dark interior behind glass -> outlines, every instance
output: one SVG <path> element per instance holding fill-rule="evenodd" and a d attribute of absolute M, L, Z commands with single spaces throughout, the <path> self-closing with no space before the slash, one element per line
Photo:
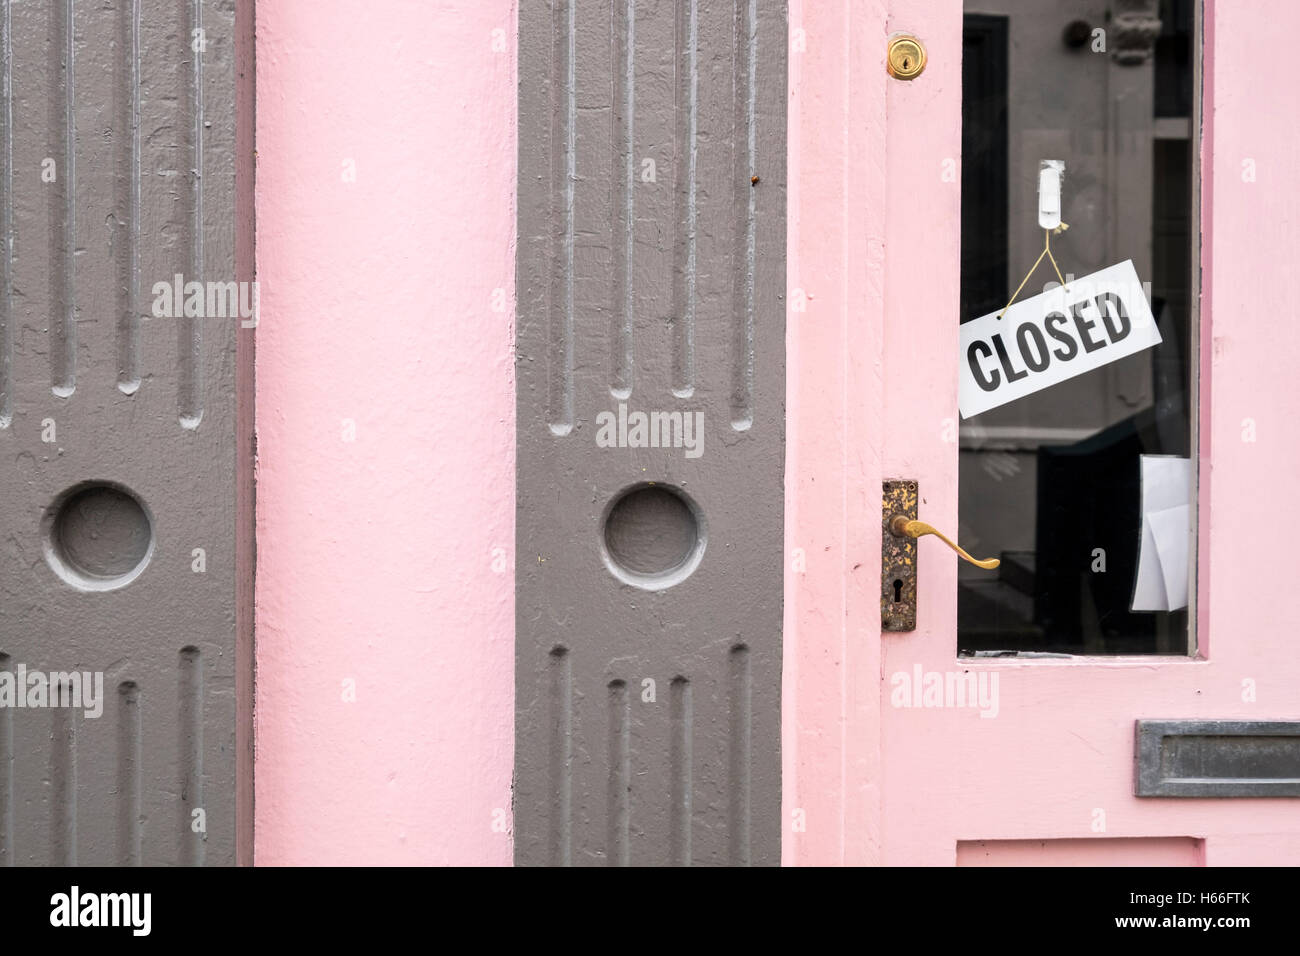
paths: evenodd
<path fill-rule="evenodd" d="M 1193 91 L 1194 0 L 1148 0 L 1146 30 L 1130 30 L 1143 3 L 1124 3 L 1129 19 L 1116 23 L 1107 3 L 1070 0 L 966 0 L 963 75 L 961 322 L 999 311 L 1043 247 L 1037 219 L 1038 161 L 1052 158 L 1065 161 L 1062 218 L 1070 228 L 1052 238 L 1052 250 L 1067 280 L 1131 258 L 1150 297 L 1162 344 L 961 422 L 959 541 L 974 554 L 1000 557 L 1002 565 L 993 573 L 962 564 L 959 576 L 959 651 L 964 654 L 1188 654 L 1188 611 L 1131 611 L 1141 532 L 1139 455 L 1191 456 L 1193 251 L 1193 147 L 1197 133 Z M 1020 297 L 1041 293 L 1054 275 L 1045 261 Z"/>

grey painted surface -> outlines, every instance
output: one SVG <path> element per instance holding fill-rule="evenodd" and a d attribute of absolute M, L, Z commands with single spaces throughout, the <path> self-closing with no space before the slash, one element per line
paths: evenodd
<path fill-rule="evenodd" d="M 786 12 L 780 3 L 538 1 L 520 8 L 517 335 L 517 713 L 514 815 L 516 862 L 523 864 L 778 864 L 780 859 L 780 692 L 783 546 Z M 636 447 L 635 413 L 679 413 L 679 447 Z M 619 403 L 629 414 L 628 442 L 619 444 Z"/>
<path fill-rule="evenodd" d="M 1135 730 L 1135 795 L 1152 797 L 1300 797 L 1300 721 L 1200 720 L 1137 720 Z"/>
<path fill-rule="evenodd" d="M 0 211 L 8 247 L 0 296 L 0 669 L 103 672 L 104 702 L 99 718 L 70 709 L 0 709 L 0 864 L 222 864 L 235 862 L 236 660 L 250 661 L 248 612 L 240 614 L 246 642 L 236 641 L 236 346 L 239 318 L 152 318 L 154 282 L 248 280 L 252 261 L 246 244 L 236 273 L 235 12 L 233 0 L 120 0 L 99 4 L 59 0 L 51 3 L 2 3 L 4 88 L 0 153 Z M 202 810 L 207 833 L 195 832 L 195 810 Z"/>

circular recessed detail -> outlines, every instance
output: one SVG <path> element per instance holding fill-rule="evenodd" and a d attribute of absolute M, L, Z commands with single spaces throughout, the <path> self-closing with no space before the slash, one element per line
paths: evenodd
<path fill-rule="evenodd" d="M 50 567 L 67 583 L 84 590 L 102 591 L 119 588 L 133 581 L 147 565 L 154 547 L 152 519 L 142 502 L 125 487 L 111 482 L 96 481 L 81 484 L 67 490 L 54 501 L 43 517 L 43 548 Z"/>
<path fill-rule="evenodd" d="M 706 525 L 699 507 L 680 489 L 663 484 L 641 483 L 626 489 L 614 498 L 606 509 L 601 528 L 601 549 L 606 565 L 615 576 L 626 583 L 648 590 L 662 590 L 681 582 L 693 572 L 701 560 L 706 541 Z"/>

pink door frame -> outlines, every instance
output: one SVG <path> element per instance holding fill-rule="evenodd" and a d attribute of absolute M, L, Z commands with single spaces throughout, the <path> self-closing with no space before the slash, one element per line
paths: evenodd
<path fill-rule="evenodd" d="M 973 762 L 946 762 L 954 726 L 892 724 L 883 690 L 897 648 L 924 647 L 924 661 L 954 663 L 955 571 L 950 556 L 922 547 L 923 630 L 884 651 L 878 627 L 879 483 L 884 476 L 920 479 L 933 523 L 956 527 L 956 449 L 939 438 L 955 410 L 955 321 L 901 322 L 900 316 L 952 316 L 957 296 L 959 186 L 940 183 L 940 159 L 959 158 L 960 0 L 851 4 L 790 1 L 789 301 L 808 305 L 789 314 L 783 856 L 787 864 L 955 862 L 957 840 L 1092 837 L 1090 809 L 1107 807 L 1110 835 L 1203 837 L 1207 863 L 1300 862 L 1300 825 L 1284 801 L 1136 801 L 1118 720 L 1142 716 L 1297 717 L 1296 607 L 1271 599 L 1289 593 L 1284 544 L 1300 532 L 1300 511 L 1284 506 L 1300 450 L 1285 441 L 1300 400 L 1291 372 L 1300 360 L 1300 337 L 1286 333 L 1285 255 L 1300 242 L 1299 189 L 1287 175 L 1300 133 L 1266 118 L 1284 114 L 1300 70 L 1284 46 L 1300 25 L 1300 12 L 1277 0 L 1247 10 L 1211 4 L 1206 28 L 1201 537 L 1199 632 L 1209 660 L 1171 664 L 1152 681 L 1148 662 L 1034 670 L 1052 694 L 1099 694 L 1101 717 L 1070 707 L 1023 710 L 1002 722 Z M 258 339 L 256 862 L 508 864 L 513 725 L 514 402 L 512 373 L 515 138 L 515 3 L 391 1 L 382 6 L 282 0 L 257 5 L 257 263 L 263 298 Z M 889 82 L 882 67 L 885 38 L 896 29 L 921 34 L 932 54 L 925 76 L 911 85 Z M 1041 786 L 1037 810 L 977 782 L 982 774 Z M 1075 770 L 1052 777 L 1053 741 L 1068 741 Z M 1242 680 L 1255 680 L 1257 704 L 1241 701 Z M 973 801 L 972 815 L 958 817 L 953 793 Z M 1258 442 L 1241 442 L 1245 418 L 1254 421 Z"/>

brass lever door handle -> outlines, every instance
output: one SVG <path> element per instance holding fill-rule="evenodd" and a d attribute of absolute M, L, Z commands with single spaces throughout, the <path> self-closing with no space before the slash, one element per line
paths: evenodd
<path fill-rule="evenodd" d="M 962 558 L 983 569 L 991 570 L 1000 566 L 999 559 L 975 559 L 950 539 L 929 524 L 918 520 L 920 496 L 919 484 L 915 479 L 887 479 L 882 483 L 881 578 L 881 632 L 910 632 L 917 628 L 918 589 L 918 545 L 916 539 L 926 535 L 934 535 L 950 547 Z"/>
<path fill-rule="evenodd" d="M 914 539 L 927 535 L 934 535 L 946 544 L 962 558 L 974 565 L 983 569 L 990 570 L 998 568 L 1001 560 L 995 558 L 985 559 L 976 559 L 949 538 L 929 524 L 900 514 L 895 514 L 890 517 L 887 526 L 891 534 L 897 537 L 906 537 Z"/>

